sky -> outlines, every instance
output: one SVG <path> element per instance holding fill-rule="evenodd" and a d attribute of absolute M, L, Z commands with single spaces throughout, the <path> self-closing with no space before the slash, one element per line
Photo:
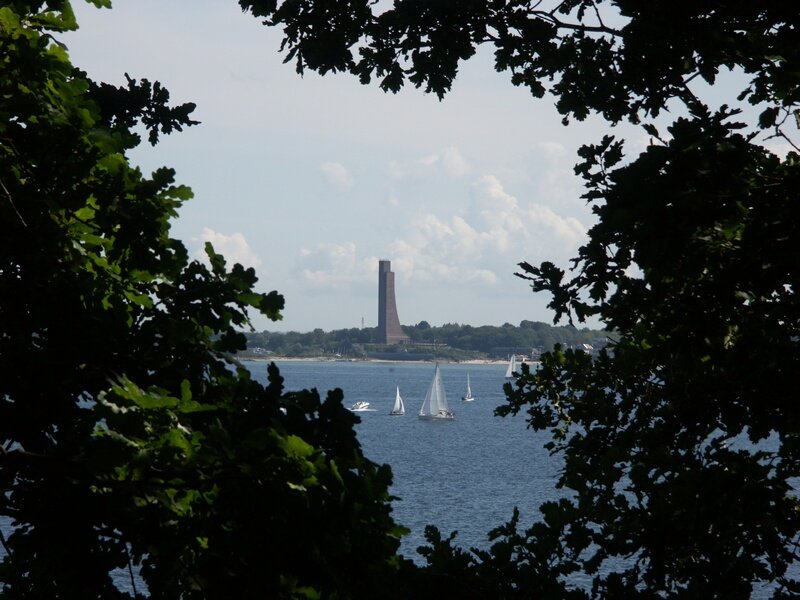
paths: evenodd
<path fill-rule="evenodd" d="M 163 165 L 176 168 L 178 183 L 189 185 L 196 196 L 181 209 L 171 231 L 198 259 L 207 240 L 228 259 L 256 269 L 259 291 L 277 290 L 287 299 L 282 321 L 274 322 L 255 314 L 252 325 L 258 330 L 295 331 L 377 326 L 378 259 L 390 259 L 395 276 L 396 298 L 401 323 L 499 325 L 527 320 L 553 322 L 546 294 L 533 294 L 526 282 L 514 276 L 519 261 L 537 264 L 546 260 L 566 269 L 595 219 L 582 197 L 582 185 L 572 170 L 580 144 L 595 142 L 608 132 L 627 136 L 637 154 L 648 139 L 641 129 L 610 128 L 598 117 L 564 127 L 550 97 L 538 100 L 493 69 L 490 55 L 483 53 L 463 65 L 451 92 L 442 100 L 409 86 L 396 95 L 383 93 L 376 85 L 364 86 L 349 74 L 297 75 L 279 52 L 281 33 L 240 10 L 235 0 L 182 2 L 142 0 L 115 0 L 113 10 L 101 10 L 77 0 L 74 5 L 81 30 L 62 36 L 74 64 L 99 81 L 123 85 L 125 75 L 159 81 L 170 91 L 172 103 L 195 102 L 198 125 L 164 138 L 155 148 L 144 142 L 130 157 L 146 174 Z"/>

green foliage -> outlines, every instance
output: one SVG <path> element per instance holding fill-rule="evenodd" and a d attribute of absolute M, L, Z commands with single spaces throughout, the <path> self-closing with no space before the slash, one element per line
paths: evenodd
<path fill-rule="evenodd" d="M 541 371 L 521 378 L 508 393 L 511 413 L 526 408 L 534 428 L 553 428 L 553 449 L 564 454 L 568 463 L 559 483 L 578 492 L 581 511 L 572 523 L 585 529 L 585 537 L 569 545 L 574 557 L 591 573 L 610 558 L 637 555 L 636 562 L 617 575 L 631 587 L 642 581 L 648 588 L 695 595 L 748 596 L 755 581 L 771 581 L 794 588 L 787 567 L 797 558 L 793 542 L 800 528 L 797 498 L 790 483 L 800 475 L 797 447 L 798 420 L 788 391 L 800 364 L 797 350 L 800 309 L 795 292 L 800 271 L 795 245 L 800 237 L 797 193 L 800 189 L 800 164 L 795 153 L 782 161 L 735 133 L 737 126 L 723 113 L 675 121 L 668 145 L 652 147 L 632 163 L 596 178 L 598 166 L 584 163 L 590 196 L 600 188 L 605 202 L 598 210 L 601 218 L 579 256 L 579 275 L 567 283 L 555 283 L 540 269 L 522 265 L 537 289 L 555 289 L 569 300 L 552 302 L 556 310 L 598 314 L 622 335 L 612 354 L 594 362 L 572 352 L 548 356 Z M 596 576 L 598 589 L 610 589 L 613 579 Z M 659 183 L 644 197 L 641 191 L 651 180 Z M 577 299 L 587 290 L 595 301 L 588 303 Z M 642 269 L 641 277 L 629 275 L 632 264 Z M 598 157 L 611 146 L 596 147 Z"/>
<path fill-rule="evenodd" d="M 121 88 L 95 83 L 74 67 L 54 35 L 77 27 L 69 2 L 18 2 L 0 7 L 0 204 L 4 233 L 0 246 L 0 441 L 0 522 L 5 530 L 0 577 L 3 598 L 125 598 L 110 576 L 115 568 L 139 572 L 148 589 L 136 589 L 137 597 L 182 598 L 228 597 L 233 588 L 243 597 L 369 597 L 398 570 L 395 554 L 402 531 L 390 520 L 389 470 L 364 459 L 353 431 L 354 417 L 343 408 L 340 391 L 322 400 L 314 390 L 285 395 L 277 368 L 271 367 L 266 389 L 227 357 L 244 346 L 248 308 L 279 319 L 284 300 L 278 293 L 256 293 L 254 270 L 230 266 L 208 245 L 210 268 L 189 259 L 183 244 L 169 237 L 170 221 L 192 192 L 174 182 L 174 171 L 162 167 L 148 177 L 129 164 L 126 153 L 141 141 L 132 128 L 142 126 L 151 142 L 191 124 L 192 105 L 168 106 L 169 95 L 158 82 L 133 81 Z"/>
<path fill-rule="evenodd" d="M 619 0 L 422 2 L 398 0 L 390 7 L 360 1 L 354 19 L 342 18 L 354 2 L 268 2 L 241 0 L 239 5 L 287 31 L 285 46 L 298 69 L 347 70 L 366 84 L 375 78 L 384 90 L 397 91 L 407 81 L 441 97 L 450 89 L 461 64 L 483 44 L 493 47 L 496 68 L 538 98 L 550 91 L 565 122 L 598 113 L 612 125 L 623 120 L 642 124 L 653 143 L 640 155 L 626 158 L 624 144 L 610 135 L 581 149 L 576 172 L 586 180 L 586 198 L 599 218 L 571 267 L 520 262 L 521 275 L 537 291 L 549 292 L 557 320 L 596 318 L 620 336 L 612 351 L 594 360 L 582 352 L 557 348 L 543 357 L 541 368 L 506 385 L 508 401 L 499 414 L 527 413 L 532 428 L 552 431 L 551 449 L 566 460 L 558 483 L 573 495 L 542 507 L 543 520 L 519 535 L 516 518 L 493 533 L 498 541 L 490 551 L 466 555 L 433 530 L 429 536 L 429 586 L 469 580 L 472 591 L 491 584 L 498 596 L 521 597 L 581 595 L 573 576 L 581 572 L 592 579 L 586 592 L 599 597 L 749 597 L 765 581 L 775 596 L 800 594 L 796 571 L 800 507 L 794 487 L 800 475 L 799 428 L 793 393 L 800 368 L 799 233 L 800 155 L 785 125 L 800 113 L 800 14 L 792 3 L 736 1 L 721 3 Z M 712 111 L 694 95 L 694 81 L 713 85 L 723 71 L 734 70 L 744 81 L 727 103 L 747 101 L 760 113 L 744 134 L 737 112 L 725 106 Z M 755 142 L 774 136 L 795 150 L 781 160 Z M 681 114 L 662 137 L 651 119 L 668 111 Z M 332 39 L 335 49 L 327 60 L 318 45 Z M 334 15 L 331 26 L 319 27 L 325 15 Z"/>

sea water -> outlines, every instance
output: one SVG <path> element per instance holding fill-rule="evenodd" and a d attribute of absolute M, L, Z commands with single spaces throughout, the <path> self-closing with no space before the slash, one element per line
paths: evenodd
<path fill-rule="evenodd" d="M 523 415 L 502 418 L 494 415 L 494 410 L 504 402 L 505 364 L 439 364 L 450 410 L 456 412 L 453 420 L 420 420 L 417 415 L 433 376 L 434 366 L 430 363 L 308 361 L 282 361 L 277 363 L 287 391 L 315 387 L 324 398 L 327 390 L 339 387 L 344 391 L 344 404 L 348 407 L 357 401 L 369 401 L 372 411 L 355 413 L 361 418 L 355 428 L 365 456 L 374 462 L 391 465 L 393 475 L 392 495 L 398 498 L 392 502 L 394 520 L 411 530 L 401 543 L 401 553 L 415 560 L 421 559 L 415 549 L 424 544 L 425 525 L 436 525 L 444 535 L 457 531 L 454 543 L 465 548 L 489 546 L 487 532 L 511 519 L 514 507 L 519 507 L 523 529 L 538 519 L 538 508 L 544 501 L 558 498 L 561 494 L 554 485 L 562 464 L 542 447 L 549 438 L 547 432 L 535 432 L 528 428 Z M 266 382 L 267 362 L 247 362 L 247 366 L 258 381 Z M 397 385 L 404 400 L 406 415 L 390 416 Z M 469 374 L 474 401 L 462 402 Z"/>

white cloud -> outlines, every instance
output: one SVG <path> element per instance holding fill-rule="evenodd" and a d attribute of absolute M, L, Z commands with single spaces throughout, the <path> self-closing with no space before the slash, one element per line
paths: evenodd
<path fill-rule="evenodd" d="M 484 175 L 473 183 L 471 198 L 459 213 L 448 215 L 426 210 L 415 213 L 406 223 L 397 223 L 401 231 L 389 244 L 373 246 L 374 255 L 364 256 L 354 242 L 320 244 L 313 250 L 304 249 L 301 253 L 299 268 L 304 285 L 318 289 L 338 290 L 370 287 L 374 285 L 378 254 L 390 259 L 399 283 L 421 289 L 435 290 L 447 285 L 451 290 L 495 287 L 514 270 L 517 261 L 524 259 L 565 262 L 574 255 L 586 237 L 586 228 L 577 218 L 562 214 L 539 202 L 521 202 L 505 189 L 499 178 L 493 175 Z"/>
<path fill-rule="evenodd" d="M 388 168 L 389 176 L 394 180 L 415 179 L 438 176 L 442 174 L 455 178 L 460 178 L 466 175 L 471 171 L 471 167 L 458 148 L 449 146 L 436 153 L 427 155 L 410 162 L 396 161 L 391 161 Z"/>
<path fill-rule="evenodd" d="M 464 286 L 493 286 L 499 279 L 492 269 L 487 267 L 480 258 L 483 236 L 461 218 L 454 217 L 446 223 L 430 213 L 422 216 L 411 224 L 409 239 L 397 239 L 390 244 L 390 254 L 393 269 L 402 283 L 408 282 L 435 289 L 441 285 L 446 285 L 452 289 Z"/>
<path fill-rule="evenodd" d="M 436 165 L 440 162 L 440 158 L 438 154 L 429 155 L 418 159 L 417 163 L 424 166 L 428 167 L 432 167 Z"/>
<path fill-rule="evenodd" d="M 325 162 L 320 167 L 321 170 L 325 175 L 328 181 L 336 187 L 343 190 L 349 189 L 353 187 L 354 182 L 353 178 L 345 166 L 337 162 Z"/>
<path fill-rule="evenodd" d="M 457 148 L 450 146 L 452 147 L 445 148 L 442 154 L 442 163 L 444 168 L 447 173 L 455 177 L 461 177 L 470 172 L 470 166 L 466 160 L 461 154 Z"/>
<path fill-rule="evenodd" d="M 474 187 L 478 190 L 481 197 L 487 201 L 486 203 L 490 209 L 495 210 L 499 209 L 501 212 L 505 212 L 518 210 L 518 203 L 515 197 L 507 193 L 499 179 L 493 175 L 484 175 L 474 183 Z"/>
<path fill-rule="evenodd" d="M 493 247 L 497 252 L 506 253 L 511 249 L 513 239 L 524 239 L 528 234 L 522 218 L 523 214 L 515 197 L 507 193 L 498 179 L 492 175 L 487 175 L 480 178 L 473 186 L 478 194 L 478 204 L 481 216 L 487 229 L 487 244 Z"/>
<path fill-rule="evenodd" d="M 503 254 L 515 253 L 519 259 L 524 254 L 532 253 L 539 255 L 548 254 L 550 259 L 555 258 L 566 260 L 572 256 L 585 239 L 587 229 L 576 217 L 560 215 L 551 208 L 540 202 L 530 202 L 522 206 L 516 197 L 507 192 L 498 178 L 492 175 L 487 175 L 480 178 L 474 185 L 476 200 L 489 242 L 486 245 Z"/>
<path fill-rule="evenodd" d="M 587 229 L 576 219 L 572 217 L 563 217 L 557 214 L 550 208 L 540 204 L 531 204 L 525 212 L 529 222 L 534 226 L 544 226 L 550 233 L 554 237 L 562 242 L 565 247 L 578 249 L 576 248 L 585 240 L 587 233 Z"/>
<path fill-rule="evenodd" d="M 207 257 L 203 248 L 205 242 L 211 242 L 216 252 L 224 256 L 229 266 L 234 263 L 238 263 L 245 267 L 257 269 L 262 264 L 261 261 L 250 247 L 244 235 L 238 232 L 228 235 L 220 233 L 206 227 L 202 231 L 198 240 L 203 243 L 199 249 L 193 255 L 200 260 L 207 263 Z"/>
<path fill-rule="evenodd" d="M 554 159 L 565 157 L 567 155 L 567 151 L 564 145 L 559 142 L 543 141 L 535 144 L 535 148 L 548 157 Z"/>
<path fill-rule="evenodd" d="M 581 219 L 592 219 L 591 211 L 587 207 L 585 200 L 581 197 L 585 192 L 582 178 L 574 174 L 574 166 L 579 160 L 574 151 L 561 142 L 551 141 L 542 141 L 534 145 L 534 161 L 530 166 L 532 179 L 536 184 L 536 201 L 540 204 L 550 207 L 562 214 L 566 214 Z"/>
<path fill-rule="evenodd" d="M 377 275 L 377 258 L 371 256 L 359 260 L 355 242 L 344 242 L 337 244 L 321 244 L 314 250 L 304 249 L 300 256 L 299 269 L 302 281 L 306 286 L 314 288 L 341 289 L 373 281 Z"/>

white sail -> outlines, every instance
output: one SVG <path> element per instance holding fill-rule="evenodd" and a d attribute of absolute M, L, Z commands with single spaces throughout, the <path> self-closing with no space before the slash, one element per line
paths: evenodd
<path fill-rule="evenodd" d="M 512 354 L 506 371 L 505 378 L 509 379 L 513 377 L 513 374 L 516 370 L 516 355 Z"/>
<path fill-rule="evenodd" d="M 470 377 L 468 372 L 467 374 L 467 388 L 465 396 L 461 397 L 463 401 L 470 401 L 474 400 L 474 398 L 472 394 L 470 383 Z"/>
<path fill-rule="evenodd" d="M 397 386 L 396 392 L 396 396 L 394 404 L 392 409 L 389 415 L 404 415 L 404 404 L 401 396 L 399 390 L 399 386 Z"/>
<path fill-rule="evenodd" d="M 427 392 L 426 396 L 419 413 L 419 417 L 425 419 L 450 419 L 454 418 L 454 414 L 449 410 L 439 367 L 437 362 L 435 369 L 434 377 Z"/>

